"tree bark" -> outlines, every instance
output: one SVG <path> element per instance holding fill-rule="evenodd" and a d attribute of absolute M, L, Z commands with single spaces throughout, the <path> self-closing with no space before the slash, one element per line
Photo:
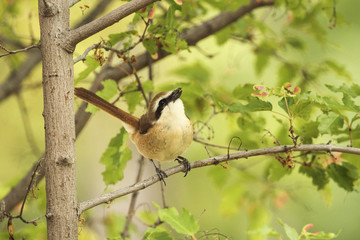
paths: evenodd
<path fill-rule="evenodd" d="M 45 171 L 47 207 L 46 205 L 47 228 L 48 239 L 54 240 L 73 239 L 77 239 L 78 234 L 77 221 L 76 174 L 75 164 L 76 160 L 75 155 L 75 138 L 73 80 L 73 58 L 72 54 L 66 51 L 61 47 L 61 43 L 69 30 L 69 6 L 67 0 L 39 0 L 39 17 L 41 33 L 42 72 L 44 101 L 45 141 Z"/>

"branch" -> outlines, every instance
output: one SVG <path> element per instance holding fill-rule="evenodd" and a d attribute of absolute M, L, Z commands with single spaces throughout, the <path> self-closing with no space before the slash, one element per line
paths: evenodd
<path fill-rule="evenodd" d="M 221 30 L 220 25 L 216 25 L 215 20 L 222 22 L 221 26 L 225 27 L 253 10 L 259 7 L 271 5 L 271 3 L 257 3 L 253 0 L 250 5 L 242 7 L 235 12 L 228 12 L 222 13 L 215 17 L 189 30 L 182 34 L 182 37 L 187 41 L 193 45 L 204 38 L 205 34 L 197 35 L 196 31 L 203 32 L 202 28 L 210 30 L 209 26 L 213 26 L 211 32 L 215 32 Z M 19 69 L 23 71 L 14 70 L 1 87 L 0 85 L 0 101 L 11 95 L 18 90 L 23 80 L 40 61 L 41 57 L 40 51 L 32 51 L 28 56 L 27 60 L 23 62 Z M 14 186 L 6 196 L 2 199 L 5 204 L 5 211 L 10 212 L 24 197 L 26 192 L 25 190 L 35 169 L 36 163 L 16 186 Z M 131 72 L 130 68 L 126 63 L 117 67 L 113 67 L 109 65 L 104 66 L 101 71 L 97 76 L 90 89 L 92 91 L 97 91 L 102 87 L 101 82 L 107 79 L 119 80 L 128 76 L 126 71 Z M 75 119 L 76 127 L 76 135 L 78 135 L 84 127 L 92 114 L 85 112 L 87 104 L 83 102 L 78 109 Z M 154 62 L 160 60 L 171 54 L 164 51 L 159 51 L 158 60 L 150 59 L 147 52 L 136 57 L 137 62 L 132 65 L 137 71 L 149 65 L 149 61 Z M 98 5 L 79 25 L 84 24 L 102 12 L 111 1 L 112 0 L 102 0 Z M 44 175 L 43 163 L 38 171 L 38 177 L 34 182 L 35 187 Z M 234 14 L 238 18 L 234 20 Z M 189 34 L 195 34 L 192 36 Z"/>
<path fill-rule="evenodd" d="M 34 69 L 41 60 L 41 55 L 40 51 L 29 51 L 26 60 L 21 63 L 18 68 L 12 70 L 10 74 L 0 87 L 0 102 L 15 93 L 19 91 L 22 83 L 25 78 L 30 75 L 31 71 Z M 77 27 L 81 26 L 89 22 L 94 19 L 105 10 L 108 5 L 110 4 L 111 0 L 101 0 L 91 12 L 84 18 L 80 22 L 76 24 Z"/>
<path fill-rule="evenodd" d="M 252 0 L 249 5 L 243 6 L 237 10 L 233 12 L 224 12 L 205 22 L 185 31 L 179 35 L 187 42 L 189 46 L 195 46 L 198 42 L 207 37 L 215 33 L 236 21 L 241 18 L 245 15 L 258 8 L 266 6 L 271 6 L 275 3 L 271 2 L 257 2 L 256 0 Z M 125 63 L 120 65 L 120 67 L 110 67 L 106 69 L 105 75 L 107 75 L 107 79 L 112 79 L 116 81 L 123 78 L 129 76 L 121 69 L 125 69 L 127 72 L 131 72 L 131 68 Z M 148 53 L 146 52 L 138 56 L 136 56 L 137 62 L 132 65 L 138 71 L 148 66 L 149 62 Z M 158 58 L 150 60 L 153 62 L 156 62 L 170 55 L 171 54 L 160 49 L 158 53 Z"/>
<path fill-rule="evenodd" d="M 320 152 L 340 152 L 353 154 L 360 155 L 360 148 L 345 147 L 332 145 L 326 145 L 324 144 L 320 145 L 310 144 L 308 145 L 302 145 L 296 147 L 292 145 L 287 145 L 251 150 L 247 150 L 230 154 L 223 155 L 210 158 L 193 162 L 190 164 L 192 169 L 197 168 L 219 164 L 219 163 L 242 158 L 246 158 L 255 156 L 273 154 L 292 151 Z M 108 203 L 118 198 L 129 194 L 146 188 L 160 181 L 157 175 L 153 176 L 135 184 L 109 193 L 104 194 L 96 198 L 85 201 L 79 204 L 78 212 L 79 216 L 85 211 L 94 207 L 101 204 Z M 169 176 L 176 174 L 185 170 L 185 166 L 181 164 L 164 171 Z"/>
<path fill-rule="evenodd" d="M 78 43 L 87 38 L 95 34 L 116 23 L 122 19 L 150 4 L 155 2 L 158 0 L 133 0 L 129 2 L 114 10 L 104 16 L 97 19 L 89 23 L 70 31 L 70 32 L 65 42 L 64 48 L 69 51 L 73 51 Z"/>
<path fill-rule="evenodd" d="M 5 47 L 0 44 L 0 48 L 7 52 L 8 53 L 2 54 L 0 56 L 1 57 L 7 56 L 9 55 L 18 53 L 27 51 L 34 48 L 39 48 L 40 44 L 41 43 L 37 43 L 37 44 L 32 45 L 21 49 L 15 50 L 12 51 L 5 48 Z"/>

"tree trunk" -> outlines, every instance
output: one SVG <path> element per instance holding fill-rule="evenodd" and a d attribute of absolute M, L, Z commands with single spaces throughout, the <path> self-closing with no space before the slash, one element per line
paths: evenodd
<path fill-rule="evenodd" d="M 45 157 L 45 168 L 46 190 L 47 206 L 46 210 L 48 239 L 54 240 L 61 239 L 77 239 L 78 234 L 77 230 L 77 207 L 76 188 L 75 149 L 74 106 L 73 102 L 74 98 L 73 91 L 73 69 L 72 54 L 66 51 L 62 47 L 62 40 L 69 30 L 69 8 L 67 0 L 39 0 L 39 17 L 41 33 L 42 72 L 43 82 L 44 105 L 45 137 L 46 150 Z"/>

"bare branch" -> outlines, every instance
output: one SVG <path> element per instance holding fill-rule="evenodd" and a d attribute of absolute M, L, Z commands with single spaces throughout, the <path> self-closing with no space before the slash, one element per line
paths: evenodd
<path fill-rule="evenodd" d="M 2 54 L 0 56 L 1 57 L 7 56 L 9 55 L 18 53 L 27 51 L 34 48 L 39 48 L 40 44 L 41 43 L 38 43 L 24 48 L 23 49 L 13 50 L 12 51 L 5 48 L 5 47 L 0 44 L 0 48 L 7 52 L 8 53 Z"/>
<path fill-rule="evenodd" d="M 37 65 L 41 60 L 41 55 L 40 51 L 29 51 L 26 60 L 21 63 L 18 68 L 12 70 L 10 74 L 4 82 L 0 86 L 0 102 L 13 94 L 19 90 L 20 86 L 23 81 L 31 72 Z M 110 4 L 111 0 L 101 0 L 92 11 L 83 18 L 80 22 L 76 24 L 76 28 L 77 27 L 81 26 L 89 22 L 94 19 L 105 10 L 108 5 Z M 21 69 L 21 71 L 18 70 Z"/>
<path fill-rule="evenodd" d="M 323 145 L 310 144 L 308 145 L 304 145 L 298 146 L 290 145 L 278 146 L 266 148 L 242 151 L 234 153 L 227 155 L 227 154 L 193 162 L 190 163 L 192 169 L 197 168 L 219 164 L 219 163 L 242 158 L 247 158 L 255 156 L 273 154 L 292 151 L 321 152 L 340 152 L 353 154 L 360 155 L 360 148 L 345 147 L 332 145 Z M 80 203 L 78 211 L 79 216 L 85 211 L 94 207 L 101 204 L 107 203 L 115 199 L 146 188 L 154 184 L 159 181 L 159 177 L 155 175 L 151 177 L 135 184 L 109 193 L 104 194 L 96 198 L 85 201 Z M 164 171 L 169 176 L 176 174 L 185 170 L 185 166 L 181 164 Z"/>
<path fill-rule="evenodd" d="M 73 61 L 74 64 L 80 61 L 85 61 L 87 56 L 91 50 L 92 50 L 98 47 L 101 44 L 94 44 L 90 46 L 84 51 L 84 53 L 75 59 Z"/>
<path fill-rule="evenodd" d="M 241 8 L 237 11 L 231 13 L 227 12 L 222 13 L 215 17 L 185 32 L 181 35 L 190 45 L 194 45 L 199 41 L 208 36 L 221 29 L 234 21 L 234 14 L 237 16 L 236 20 L 242 17 L 246 14 L 259 7 L 272 5 L 274 3 L 266 2 L 257 3 L 253 0 L 250 5 Z M 40 51 L 34 51 L 29 54 L 27 59 L 20 67 L 21 71 L 14 70 L 1 87 L 0 85 L 0 101 L 18 90 L 22 81 L 31 71 L 41 59 Z M 17 185 L 13 187 L 9 193 L 2 199 L 5 205 L 5 211 L 10 211 L 22 200 L 25 195 L 27 187 L 33 172 L 36 166 L 36 163 L 22 179 Z M 96 77 L 93 84 L 90 89 L 92 91 L 97 91 L 102 87 L 101 83 L 103 80 L 110 79 L 119 80 L 128 76 L 126 71 L 131 72 L 131 70 L 127 64 L 123 64 L 115 67 L 113 67 L 107 64 Z M 160 60 L 171 54 L 164 51 L 159 51 L 158 59 L 151 59 L 147 52 L 136 57 L 137 61 L 133 65 L 138 71 L 148 65 L 150 61 L 155 62 Z M 87 104 L 83 102 L 78 109 L 76 116 L 76 135 L 78 135 L 84 127 L 92 114 L 85 112 Z M 98 5 L 79 25 L 82 25 L 88 22 L 102 12 L 111 1 L 112 0 L 102 0 Z M 38 171 L 38 176 L 34 184 L 36 185 L 44 176 L 44 168 L 42 164 Z M 210 31 L 208 35 L 203 33 L 207 29 Z M 222 23 L 220 25 L 216 24 L 216 20 Z"/>
<path fill-rule="evenodd" d="M 74 51 L 76 44 L 89 37 L 96 33 L 97 33 L 114 24 L 136 11 L 141 9 L 146 6 L 157 1 L 158 0 L 134 0 L 129 2 L 114 10 L 104 16 L 97 19 L 89 23 L 70 31 L 70 33 L 66 41 L 64 47 L 69 51 Z"/>

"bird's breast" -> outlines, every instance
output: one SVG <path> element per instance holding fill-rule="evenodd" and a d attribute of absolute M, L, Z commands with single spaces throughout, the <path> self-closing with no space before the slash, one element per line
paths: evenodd
<path fill-rule="evenodd" d="M 141 154 L 145 157 L 151 159 L 159 161 L 171 161 L 180 155 L 188 148 L 192 141 L 193 135 L 193 128 L 191 123 L 189 119 L 185 115 L 181 119 L 177 118 L 173 119 L 163 119 L 163 121 L 157 123 L 152 127 L 149 130 L 146 134 L 134 133 L 131 137 L 132 140 Z"/>

